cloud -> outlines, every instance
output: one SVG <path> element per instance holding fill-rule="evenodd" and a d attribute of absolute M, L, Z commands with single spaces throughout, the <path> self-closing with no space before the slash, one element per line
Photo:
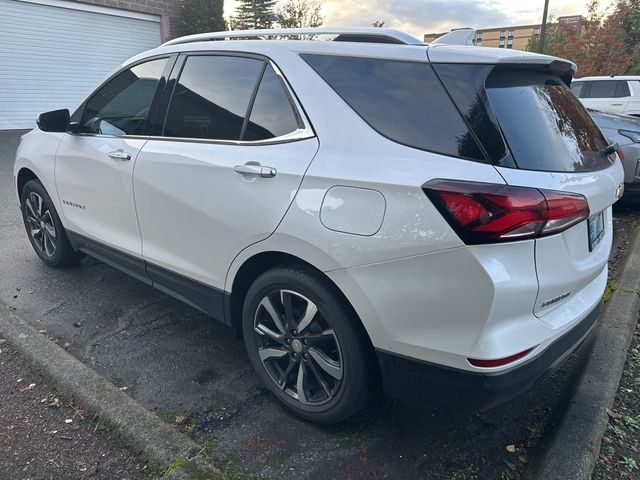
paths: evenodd
<path fill-rule="evenodd" d="M 508 24 L 511 20 L 510 16 L 500 9 L 493 6 L 466 0 L 405 0 L 401 1 L 383 0 L 363 0 L 356 2 L 340 0 L 330 0 L 325 2 L 325 26 L 369 26 L 376 20 L 384 21 L 386 27 L 402 30 L 421 36 L 427 31 L 447 31 L 453 28 L 466 26 L 477 27 L 492 25 Z"/>
<path fill-rule="evenodd" d="M 539 23 L 542 13 L 543 0 L 523 0 L 516 2 L 512 0 L 320 0 L 323 6 L 322 10 L 325 18 L 324 26 L 369 26 L 376 21 L 384 21 L 386 27 L 401 30 L 421 38 L 424 33 L 433 32 L 444 32 L 460 27 L 484 28 L 524 24 Z M 554 16 L 584 13 L 586 0 L 554 0 L 550 11 Z M 236 0 L 225 0 L 225 15 L 231 14 L 237 2 Z"/>

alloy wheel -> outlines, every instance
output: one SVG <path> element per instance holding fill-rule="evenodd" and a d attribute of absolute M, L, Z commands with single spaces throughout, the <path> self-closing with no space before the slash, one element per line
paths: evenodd
<path fill-rule="evenodd" d="M 258 355 L 265 369 L 278 388 L 302 404 L 316 406 L 325 404 L 333 399 L 339 391 L 343 377 L 344 369 L 340 345 L 336 334 L 318 308 L 310 299 L 295 291 L 284 289 L 279 289 L 263 297 L 256 311 L 254 319 L 254 332 L 258 341 Z"/>
<path fill-rule="evenodd" d="M 56 230 L 50 210 L 46 203 L 40 195 L 34 192 L 30 192 L 27 196 L 25 204 L 26 214 L 26 218 L 29 229 L 29 233 L 35 246 L 42 255 L 48 258 L 52 258 L 55 254 L 56 250 L 57 238 Z"/>

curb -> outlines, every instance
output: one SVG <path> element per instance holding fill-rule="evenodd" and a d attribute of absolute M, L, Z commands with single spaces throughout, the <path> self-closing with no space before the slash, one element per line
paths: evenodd
<path fill-rule="evenodd" d="M 581 480 L 590 479 L 598 457 L 602 440 L 608 424 L 607 410 L 613 405 L 637 322 L 640 306 L 640 228 L 632 234 L 627 254 L 617 279 L 618 285 L 600 315 L 600 321 L 588 344 L 579 350 L 579 364 L 572 383 L 561 406 L 545 427 L 546 433 L 539 448 L 525 474 L 526 479 L 544 479 Z"/>
<path fill-rule="evenodd" d="M 92 369 L 40 333 L 19 316 L 8 311 L 8 307 L 0 303 L 0 332 L 7 340 L 35 368 L 51 381 L 61 394 L 70 396 L 86 409 L 99 415 L 99 419 L 112 427 L 129 447 L 152 465 L 166 469 L 164 478 L 174 479 L 209 478 L 220 478 L 221 473 L 200 458 L 201 448 L 187 436 L 173 428 L 147 410 Z"/>

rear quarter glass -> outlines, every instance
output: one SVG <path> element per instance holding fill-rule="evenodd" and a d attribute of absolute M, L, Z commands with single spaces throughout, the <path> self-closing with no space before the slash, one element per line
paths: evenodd
<path fill-rule="evenodd" d="M 370 58 L 304 54 L 302 57 L 339 96 L 371 127 L 386 138 L 407 146 L 427 151 L 483 162 L 487 159 L 429 63 Z"/>

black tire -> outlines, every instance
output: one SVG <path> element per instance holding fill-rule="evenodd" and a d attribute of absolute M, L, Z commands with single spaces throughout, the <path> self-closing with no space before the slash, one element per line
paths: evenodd
<path fill-rule="evenodd" d="M 321 424 L 334 424 L 347 419 L 366 405 L 373 385 L 376 371 L 372 348 L 362 326 L 343 297 L 337 292 L 334 285 L 319 273 L 309 268 L 295 265 L 274 268 L 261 274 L 249 289 L 244 302 L 242 320 L 245 343 L 251 363 L 266 386 L 290 412 L 308 421 Z M 317 310 L 317 314 L 312 316 L 313 320 L 300 332 L 290 327 L 304 324 L 305 313 L 309 312 L 309 300 Z M 273 316 L 263 302 L 265 297 L 280 314 L 281 328 L 273 322 Z M 261 358 L 267 347 L 270 352 L 278 350 L 277 354 L 263 362 Z M 302 401 L 299 394 L 300 369 L 303 369 L 302 392 Z M 274 339 L 273 332 L 279 335 L 284 330 L 286 338 Z M 256 333 L 257 325 L 262 332 L 271 330 L 270 335 Z M 293 322 L 289 323 L 287 312 L 291 312 Z M 285 381 L 279 387 L 277 378 Z M 297 361 L 301 367 L 290 366 Z M 289 353 L 282 357 L 282 349 Z M 289 375 L 282 377 L 291 368 Z"/>
<path fill-rule="evenodd" d="M 24 186 L 21 193 L 21 210 L 27 235 L 36 253 L 45 264 L 54 267 L 61 267 L 76 264 L 82 255 L 75 251 L 71 245 L 52 201 L 46 190 L 39 180 L 34 179 L 27 182 Z M 41 234 L 37 236 L 32 233 L 34 226 L 40 228 Z M 42 204 L 38 210 L 38 198 L 42 199 Z"/>

